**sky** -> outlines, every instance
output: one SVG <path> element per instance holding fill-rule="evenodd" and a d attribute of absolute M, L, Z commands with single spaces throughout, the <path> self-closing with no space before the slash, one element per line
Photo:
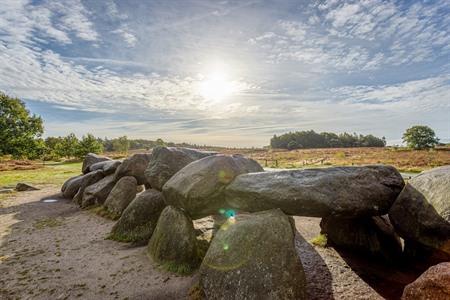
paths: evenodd
<path fill-rule="evenodd" d="M 100 1 L 64 0 L 57 1 L 0 0 L 0 90 L 25 101 L 31 111 L 44 117 L 45 136 L 92 133 L 97 136 L 110 138 L 125 135 L 130 138 L 163 139 L 168 141 L 225 146 L 268 146 L 271 136 L 291 131 L 308 130 L 335 132 L 354 132 L 386 137 L 388 144 L 400 144 L 402 135 L 406 128 L 418 124 L 431 126 L 442 141 L 450 141 L 450 1 L 387 1 L 373 0 L 351 1 L 280 1 L 247 0 L 231 1 L 184 0 L 141 1 L 111 0 Z"/>

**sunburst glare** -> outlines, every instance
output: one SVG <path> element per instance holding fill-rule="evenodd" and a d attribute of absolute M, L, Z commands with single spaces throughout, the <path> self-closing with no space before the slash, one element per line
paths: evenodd
<path fill-rule="evenodd" d="M 205 70 L 205 75 L 201 74 L 201 80 L 198 85 L 197 89 L 197 93 L 205 99 L 211 101 L 220 101 L 225 99 L 235 94 L 240 91 L 240 86 L 237 81 L 232 79 L 231 75 L 227 67 L 223 64 L 214 64 Z"/>

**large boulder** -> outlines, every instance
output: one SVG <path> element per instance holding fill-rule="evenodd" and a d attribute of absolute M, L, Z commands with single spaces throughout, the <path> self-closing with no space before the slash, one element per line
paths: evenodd
<path fill-rule="evenodd" d="M 163 187 L 163 192 L 167 204 L 184 209 L 193 219 L 201 218 L 210 215 L 218 214 L 219 209 L 224 208 L 222 191 L 235 177 L 243 173 L 256 172 L 262 172 L 263 168 L 255 161 L 239 155 L 228 156 L 224 155 L 214 155 L 193 162 L 188 165 L 175 174 Z"/>
<path fill-rule="evenodd" d="M 84 175 L 80 175 L 69 178 L 63 185 L 62 184 L 61 190 L 63 194 L 63 197 L 70 199 L 71 199 L 75 196 L 79 189 L 83 181 L 83 179 Z"/>
<path fill-rule="evenodd" d="M 431 267 L 425 272 L 417 279 L 413 282 L 406 286 L 403 293 L 401 300 L 446 300 L 450 299 L 450 262 L 445 262 Z"/>
<path fill-rule="evenodd" d="M 90 171 L 90 166 L 96 163 L 104 161 L 110 160 L 109 158 L 97 155 L 97 154 L 92 153 L 88 153 L 85 157 L 82 166 L 82 173 L 86 174 L 87 173 Z"/>
<path fill-rule="evenodd" d="M 152 152 L 152 157 L 145 172 L 145 177 L 152 188 L 162 190 L 163 185 L 176 173 L 185 166 L 192 162 L 205 157 L 217 154 L 216 152 L 209 152 L 196 150 L 194 149 L 178 147 L 155 147 Z"/>
<path fill-rule="evenodd" d="M 102 170 L 105 175 L 109 175 L 115 172 L 118 167 L 121 163 L 121 161 L 115 160 L 105 160 L 107 161 L 102 161 L 94 164 L 89 167 L 89 172 L 92 172 L 98 170 Z"/>
<path fill-rule="evenodd" d="M 146 168 L 149 163 L 152 154 L 144 153 L 139 153 L 131 156 L 125 159 L 120 166 L 116 169 L 115 175 L 116 181 L 122 177 L 127 176 L 131 176 L 135 177 L 139 185 L 145 184 L 146 180 L 144 174 Z"/>
<path fill-rule="evenodd" d="M 91 172 L 84 175 L 83 177 L 78 191 L 73 198 L 73 201 L 79 205 L 81 205 L 85 189 L 89 186 L 94 184 L 101 180 L 105 176 L 102 170 L 97 170 L 92 172 Z"/>
<path fill-rule="evenodd" d="M 389 217 L 399 235 L 405 239 L 418 243 L 438 253 L 434 256 L 441 256 L 443 260 L 450 260 L 450 166 L 443 166 L 420 174 L 408 181 L 405 187 L 389 211 Z"/>
<path fill-rule="evenodd" d="M 279 171 L 239 175 L 225 190 L 225 195 L 228 207 L 250 212 L 255 212 L 275 208 L 279 208 L 287 214 L 292 215 L 316 217 L 322 217 L 330 215 L 339 215 L 350 217 L 381 215 L 386 214 L 405 184 L 402 177 L 394 167 L 378 165 L 359 167 L 340 167 L 312 169 Z"/>
<path fill-rule="evenodd" d="M 105 201 L 104 206 L 113 218 L 118 218 L 136 196 L 137 188 L 137 181 L 134 177 L 130 176 L 126 176 L 119 179 Z"/>
<path fill-rule="evenodd" d="M 390 262 L 398 262 L 402 254 L 402 247 L 400 239 L 396 234 L 393 227 L 386 216 L 378 216 L 358 218 L 346 218 L 330 216 L 322 218 L 320 225 L 322 232 L 327 235 L 327 240 L 331 245 L 350 250 L 359 252 L 383 259 Z"/>
<path fill-rule="evenodd" d="M 183 274 L 187 274 L 193 271 L 199 265 L 200 261 L 197 244 L 196 236 L 192 221 L 182 210 L 168 205 L 162 212 L 160 216 L 156 227 L 150 239 L 148 246 L 148 255 L 158 264 L 170 271 Z"/>
<path fill-rule="evenodd" d="M 294 239 L 293 221 L 280 210 L 271 210 L 247 215 L 238 215 L 229 219 L 216 234 L 213 239 L 200 268 L 200 286 L 207 299 L 306 299 L 305 277 L 302 265 L 295 248 Z"/>
<path fill-rule="evenodd" d="M 147 243 L 152 235 L 158 221 L 160 215 L 165 206 L 166 206 L 161 192 L 153 189 L 149 189 L 137 195 L 134 199 L 123 212 L 118 222 L 114 225 L 108 238 L 123 242 L 132 242 L 136 244 L 140 244 Z"/>
<path fill-rule="evenodd" d="M 99 181 L 87 187 L 84 191 L 82 199 L 81 207 L 85 208 L 86 207 L 97 204 L 103 204 L 106 199 L 113 188 L 116 182 L 114 173 L 103 178 Z"/>

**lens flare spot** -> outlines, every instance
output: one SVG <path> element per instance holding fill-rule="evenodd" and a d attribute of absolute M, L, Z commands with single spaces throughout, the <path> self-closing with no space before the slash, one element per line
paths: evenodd
<path fill-rule="evenodd" d="M 226 252 L 229 248 L 229 245 L 228 244 L 225 244 L 224 243 L 223 248 Z"/>
<path fill-rule="evenodd" d="M 233 217 L 233 219 L 236 215 L 236 212 L 234 210 L 230 209 L 229 209 L 224 212 L 226 213 L 224 213 L 226 218 L 230 218 Z"/>

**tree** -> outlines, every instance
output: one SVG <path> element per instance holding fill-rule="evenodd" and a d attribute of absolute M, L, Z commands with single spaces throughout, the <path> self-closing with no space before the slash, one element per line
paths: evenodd
<path fill-rule="evenodd" d="M 427 126 L 420 125 L 416 125 L 411 127 L 407 129 L 403 135 L 403 140 L 409 148 L 418 149 L 425 149 L 432 148 L 439 143 L 439 139 L 436 136 L 434 130 Z"/>
<path fill-rule="evenodd" d="M 123 136 L 118 138 L 117 138 L 112 141 L 113 146 L 113 150 L 116 151 L 124 153 L 127 153 L 129 149 L 130 145 L 130 141 L 128 140 L 127 136 Z"/>
<path fill-rule="evenodd" d="M 156 143 L 157 146 L 166 146 L 166 143 L 162 140 L 164 139 L 158 138 L 155 143 Z"/>
<path fill-rule="evenodd" d="M 79 144 L 79 141 L 77 137 L 76 137 L 74 133 L 70 133 L 70 134 L 63 138 L 57 143 L 56 144 L 54 149 L 56 154 L 61 157 L 65 157 L 69 158 L 78 156 L 77 155 L 78 148 Z"/>
<path fill-rule="evenodd" d="M 97 154 L 102 152 L 103 150 L 103 146 L 92 134 L 88 133 L 87 135 L 83 136 L 81 140 L 80 140 L 77 148 L 76 155 L 79 158 L 84 158 L 86 154 L 91 153 L 95 153 Z"/>
<path fill-rule="evenodd" d="M 1 92 L 0 93 L 0 155 L 9 154 L 16 158 L 26 157 L 31 159 L 36 158 L 43 149 L 44 144 L 39 138 L 43 132 L 43 123 L 41 117 L 34 115 L 36 114 L 30 115 L 30 112 L 26 108 L 24 102 L 16 98 L 12 98 Z"/>

